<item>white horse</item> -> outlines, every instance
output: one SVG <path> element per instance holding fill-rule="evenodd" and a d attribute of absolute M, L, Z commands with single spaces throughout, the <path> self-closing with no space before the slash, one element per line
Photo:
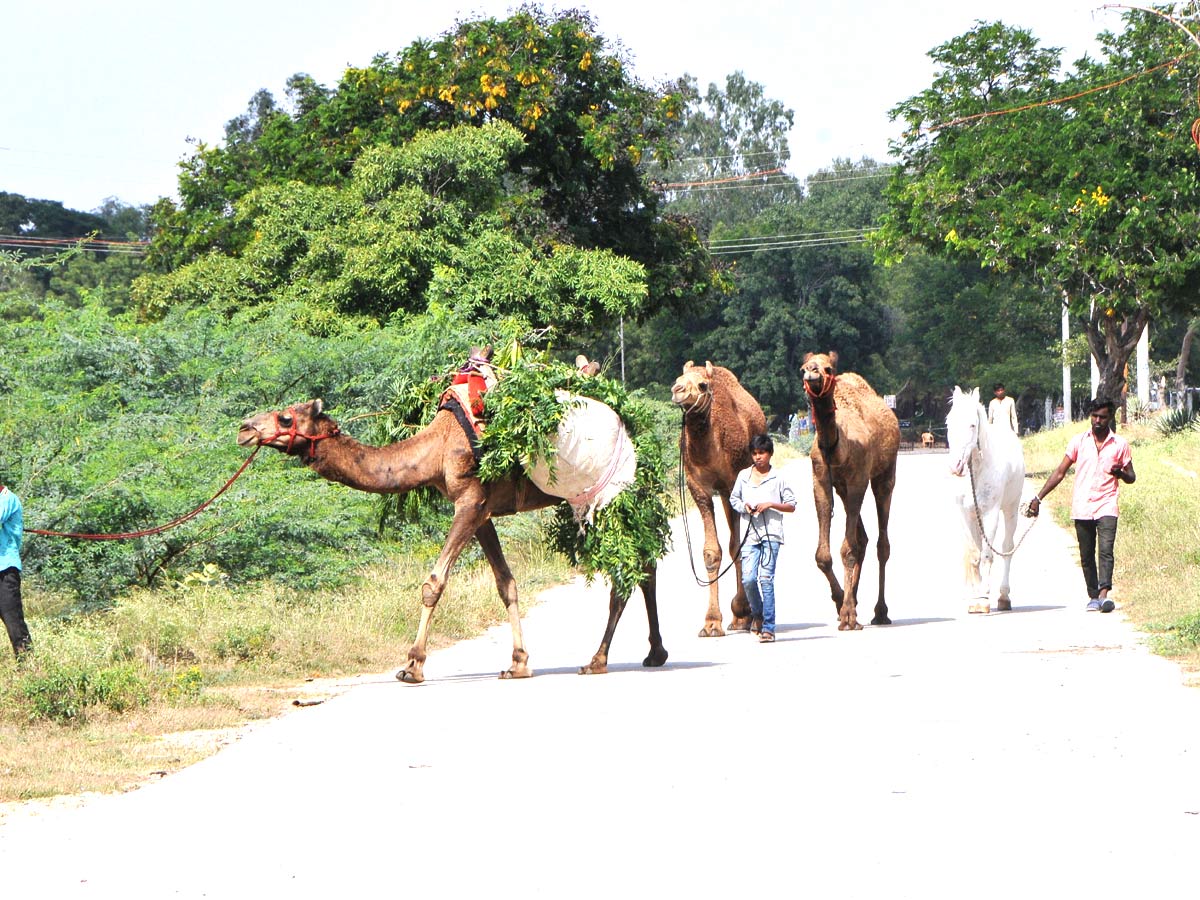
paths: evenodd
<path fill-rule="evenodd" d="M 956 491 L 955 501 L 963 517 L 967 540 L 964 557 L 965 595 L 969 600 L 968 612 L 990 614 L 990 585 L 994 556 L 1000 556 L 1001 576 L 996 608 L 1002 611 L 1011 610 L 1009 575 L 1025 472 L 1022 447 L 1017 436 L 1007 427 L 989 424 L 976 387 L 969 395 L 955 386 L 947 420 L 947 437 L 951 473 L 961 478 Z M 981 561 L 987 564 L 988 582 L 981 577 Z M 1004 537 L 997 543 L 1001 523 Z"/>

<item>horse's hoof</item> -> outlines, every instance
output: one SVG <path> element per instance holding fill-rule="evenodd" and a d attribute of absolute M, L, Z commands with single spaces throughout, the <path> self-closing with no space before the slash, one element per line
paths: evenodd
<path fill-rule="evenodd" d="M 642 667 L 660 667 L 665 664 L 668 654 L 665 648 L 660 647 L 652 649 L 648 656 L 643 660 Z"/>
<path fill-rule="evenodd" d="M 997 601 L 997 611 L 1011 611 L 1012 607 L 1010 599 L 1002 598 Z"/>
<path fill-rule="evenodd" d="M 717 637 L 724 636 L 725 632 L 721 627 L 719 623 L 715 624 L 709 623 L 698 633 L 698 637 L 704 638 L 709 637 Z"/>

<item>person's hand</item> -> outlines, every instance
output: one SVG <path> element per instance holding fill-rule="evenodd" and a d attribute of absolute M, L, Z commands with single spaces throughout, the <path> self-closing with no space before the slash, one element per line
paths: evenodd
<path fill-rule="evenodd" d="M 1040 509 L 1040 499 L 1036 496 L 1029 501 L 1026 512 L 1027 517 L 1035 518 L 1038 516 Z"/>
<path fill-rule="evenodd" d="M 1120 465 L 1115 465 L 1110 469 L 1110 473 L 1114 476 L 1119 478 L 1123 476 L 1124 472 L 1124 467 Z"/>

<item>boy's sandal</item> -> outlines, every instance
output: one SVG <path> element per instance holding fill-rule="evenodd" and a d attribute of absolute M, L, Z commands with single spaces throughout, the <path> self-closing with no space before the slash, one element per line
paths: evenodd
<path fill-rule="evenodd" d="M 771 632 L 763 631 L 759 638 L 760 642 L 765 643 L 770 643 L 775 641 L 775 635 Z"/>

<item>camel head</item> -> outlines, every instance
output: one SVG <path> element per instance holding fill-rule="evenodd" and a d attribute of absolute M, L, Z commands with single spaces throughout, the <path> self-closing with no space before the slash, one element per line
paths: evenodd
<path fill-rule="evenodd" d="M 323 413 L 323 403 L 319 398 L 306 403 L 295 404 L 283 410 L 261 413 L 243 421 L 238 432 L 237 442 L 239 446 L 268 446 L 290 455 L 302 455 L 307 459 L 311 459 L 317 441 L 340 434 L 340 429 L 334 420 Z"/>
<path fill-rule="evenodd" d="M 980 446 L 983 424 L 986 420 L 985 412 L 979 400 L 980 393 L 977 387 L 969 394 L 955 385 L 947 418 L 947 440 L 951 475 L 962 477 L 966 470 L 971 453 Z"/>
<path fill-rule="evenodd" d="M 713 401 L 712 382 L 714 371 L 712 363 L 708 360 L 703 367 L 695 365 L 690 359 L 684 366 L 681 376 L 677 378 L 672 387 L 672 402 L 683 409 L 686 413 L 694 411 L 705 411 L 711 407 Z"/>
<path fill-rule="evenodd" d="M 808 395 L 813 398 L 824 396 L 831 393 L 836 383 L 836 379 L 838 356 L 837 352 L 832 350 L 827 354 L 806 353 L 802 365 L 802 377 L 805 390 Z"/>

